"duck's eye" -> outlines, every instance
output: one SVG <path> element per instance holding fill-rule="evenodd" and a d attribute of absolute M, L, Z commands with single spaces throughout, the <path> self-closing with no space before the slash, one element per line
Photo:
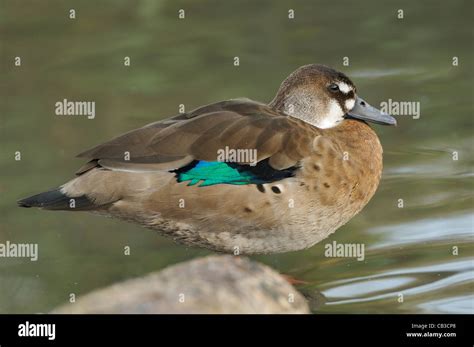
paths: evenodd
<path fill-rule="evenodd" d="M 339 87 L 338 85 L 333 83 L 334 84 L 330 84 L 329 87 L 328 87 L 331 92 L 337 92 L 339 91 Z"/>

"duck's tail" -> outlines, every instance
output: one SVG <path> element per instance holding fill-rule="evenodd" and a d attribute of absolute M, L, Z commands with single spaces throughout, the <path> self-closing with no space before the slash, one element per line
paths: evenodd
<path fill-rule="evenodd" d="M 28 208 L 32 207 L 36 207 L 49 210 L 85 210 L 89 209 L 94 206 L 93 202 L 88 198 L 86 196 L 72 197 L 69 196 L 64 193 L 61 188 L 57 188 L 49 191 L 38 194 L 22 199 L 17 202 L 18 206 Z"/>
<path fill-rule="evenodd" d="M 146 199 L 148 195 L 157 191 L 169 182 L 170 179 L 174 179 L 174 174 L 166 172 L 129 172 L 98 169 L 95 168 L 84 173 L 55 189 L 25 198 L 18 201 L 19 207 L 36 207 L 48 210 L 58 210 L 77 211 L 106 210 L 119 202 L 126 203 L 130 201 L 134 203 Z"/>

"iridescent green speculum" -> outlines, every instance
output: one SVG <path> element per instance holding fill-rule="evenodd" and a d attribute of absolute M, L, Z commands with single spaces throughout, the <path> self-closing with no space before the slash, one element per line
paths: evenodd
<path fill-rule="evenodd" d="M 248 171 L 236 169 L 225 162 L 213 162 L 199 161 L 195 166 L 184 172 L 178 173 L 178 182 L 190 181 L 187 186 L 197 185 L 201 181 L 200 187 L 221 184 L 230 184 L 237 185 L 256 184 L 263 183 L 261 179 L 259 179 L 252 173 Z"/>

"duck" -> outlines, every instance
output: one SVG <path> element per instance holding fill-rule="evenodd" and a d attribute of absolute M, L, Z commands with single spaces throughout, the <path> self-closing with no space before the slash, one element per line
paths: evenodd
<path fill-rule="evenodd" d="M 369 124 L 396 125 L 396 119 L 372 106 L 359 96 L 355 85 L 345 74 L 325 65 L 309 64 L 298 68 L 283 81 L 272 101 L 264 103 L 242 98 L 216 102 L 130 131 L 78 154 L 87 161 L 70 181 L 54 189 L 19 200 L 19 207 L 38 207 L 46 210 L 85 211 L 134 223 L 156 231 L 186 246 L 206 248 L 218 252 L 240 254 L 272 254 L 306 249 L 325 239 L 360 212 L 376 192 L 382 173 L 382 147 L 378 137 Z"/>

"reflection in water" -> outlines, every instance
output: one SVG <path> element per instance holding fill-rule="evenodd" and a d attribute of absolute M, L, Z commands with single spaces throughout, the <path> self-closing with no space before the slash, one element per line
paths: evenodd
<path fill-rule="evenodd" d="M 313 2 L 295 1 L 295 21 L 287 21 L 288 1 L 273 1 L 270 9 L 259 2 L 178 1 L 112 1 L 109 6 L 98 7 L 93 3 L 81 4 L 76 22 L 65 19 L 67 9 L 78 5 L 69 1 L 23 2 L 3 1 L 2 71 L 1 92 L 6 100 L 2 103 L 1 122 L 2 129 L 0 241 L 39 243 L 39 260 L 0 259 L 0 312 L 46 312 L 68 300 L 70 292 L 80 295 L 116 282 L 147 274 L 179 262 L 208 254 L 205 250 L 185 248 L 138 226 L 85 214 L 59 213 L 16 208 L 15 200 L 64 182 L 81 164 L 73 155 L 123 132 L 177 113 L 178 105 L 184 104 L 188 110 L 206 103 L 243 96 L 262 101 L 270 100 L 282 79 L 298 66 L 310 63 L 324 63 L 346 72 L 357 84 L 359 94 L 374 106 L 385 100 L 421 102 L 421 119 L 401 115 L 397 129 L 374 126 L 384 147 L 384 175 L 377 193 L 363 211 L 328 239 L 306 251 L 254 257 L 281 272 L 309 283 L 298 287 L 309 298 L 314 313 L 473 313 L 473 221 L 472 92 L 473 70 L 467 62 L 474 61 L 471 40 L 469 2 L 454 0 L 450 4 L 406 1 L 396 2 L 409 16 L 402 22 L 395 19 L 393 10 L 374 0 L 364 6 L 351 2 L 321 2 L 316 12 Z M 63 99 L 96 101 L 96 119 L 55 116 L 53 104 Z M 325 243 L 365 243 L 366 254 L 363 263 L 351 258 L 324 258 Z M 186 20 L 178 20 L 176 8 L 186 8 Z M 21 69 L 10 64 L 14 56 L 22 56 Z M 352 31 L 333 30 L 335 23 L 343 23 Z M 132 57 L 130 67 L 123 67 L 124 56 Z M 452 66 L 452 55 L 460 57 L 460 65 Z M 22 161 L 13 161 L 14 152 L 21 151 Z M 233 66 L 233 56 L 240 56 L 240 67 Z M 351 58 L 349 66 L 341 65 L 344 56 Z M 122 255 L 126 245 L 132 250 L 129 256 Z"/>
<path fill-rule="evenodd" d="M 379 279 L 373 278 L 368 280 L 358 281 L 358 279 L 351 279 L 351 284 L 343 285 L 331 288 L 323 292 L 327 299 L 360 297 L 370 295 L 374 295 L 378 292 L 382 292 L 388 290 L 394 290 L 415 280 L 414 278 L 408 277 L 394 277 L 390 278 Z M 335 303 L 341 304 L 341 301 Z"/>
<path fill-rule="evenodd" d="M 400 269 L 380 274 L 350 279 L 333 283 L 328 283 L 329 289 L 323 291 L 324 296 L 328 299 L 327 305 L 343 305 L 353 303 L 359 303 L 386 299 L 397 300 L 401 292 L 403 296 L 413 300 L 418 296 L 424 296 L 428 297 L 438 291 L 443 291 L 447 288 L 451 288 L 468 284 L 472 284 L 474 279 L 473 264 L 471 260 L 454 262 L 408 269 Z M 468 304 L 464 309 L 466 310 L 473 309 L 473 302 L 464 302 Z M 444 300 L 443 304 L 444 310 L 449 309 L 449 300 Z M 435 273 L 437 276 L 430 276 L 430 273 Z M 421 305 L 426 309 L 426 303 L 425 303 Z M 458 304 L 458 301 L 452 301 Z"/>
<path fill-rule="evenodd" d="M 463 296 L 457 296 L 444 299 L 428 301 L 417 306 L 421 313 L 434 313 L 457 314 L 472 314 L 474 307 L 474 295 L 465 295 Z"/>
<path fill-rule="evenodd" d="M 356 70 L 351 74 L 351 78 L 360 78 L 375 79 L 383 77 L 391 76 L 395 76 L 399 77 L 403 75 L 408 75 L 422 74 L 424 70 L 409 68 L 396 68 L 392 69 L 374 69 Z"/>
<path fill-rule="evenodd" d="M 392 247 L 408 243 L 449 241 L 456 239 L 460 242 L 473 241 L 474 236 L 471 228 L 473 224 L 473 215 L 463 215 L 454 217 L 445 217 L 442 219 L 422 219 L 414 222 L 376 228 L 368 231 L 370 233 L 379 234 L 383 234 L 383 240 L 370 246 L 371 248 Z"/>

